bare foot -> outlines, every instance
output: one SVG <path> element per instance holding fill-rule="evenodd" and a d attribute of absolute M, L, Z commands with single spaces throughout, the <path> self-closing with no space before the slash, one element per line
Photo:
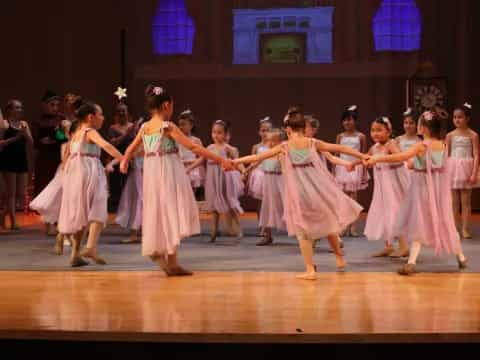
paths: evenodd
<path fill-rule="evenodd" d="M 347 264 L 343 256 L 341 254 L 340 256 L 336 256 L 336 264 L 337 270 L 339 270 L 341 271 L 345 269 L 347 265 Z"/>
<path fill-rule="evenodd" d="M 299 275 L 296 276 L 297 279 L 304 280 L 308 280 L 313 281 L 317 279 L 316 274 L 315 272 L 306 272 L 306 273 Z"/>
<path fill-rule="evenodd" d="M 96 264 L 101 265 L 106 265 L 106 261 L 102 258 L 98 256 L 95 249 L 84 248 L 80 255 L 83 257 L 92 259 Z"/>
<path fill-rule="evenodd" d="M 393 248 L 385 248 L 381 251 L 373 254 L 372 257 L 376 258 L 381 257 L 388 257 L 394 252 Z"/>
<path fill-rule="evenodd" d="M 54 247 L 54 251 L 56 255 L 63 255 L 64 245 L 64 239 L 63 235 L 59 234 L 56 237 L 55 245 Z"/>

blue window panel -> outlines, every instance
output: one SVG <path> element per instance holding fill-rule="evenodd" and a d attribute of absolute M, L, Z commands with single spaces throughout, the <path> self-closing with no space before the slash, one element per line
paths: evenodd
<path fill-rule="evenodd" d="M 420 11 L 417 6 L 414 0 L 383 0 L 379 9 L 374 16 L 373 25 L 373 29 L 376 51 L 388 51 L 407 52 L 419 50 L 421 45 L 422 24 Z"/>
<path fill-rule="evenodd" d="M 192 18 L 188 13 L 185 4 L 185 0 L 159 0 L 159 2 L 152 21 L 153 52 L 157 55 L 175 55 L 182 54 L 191 55 L 193 51 L 193 45 L 195 34 L 195 26 Z"/>

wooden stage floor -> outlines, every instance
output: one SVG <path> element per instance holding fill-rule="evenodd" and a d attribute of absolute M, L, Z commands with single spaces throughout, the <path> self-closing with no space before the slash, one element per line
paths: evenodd
<path fill-rule="evenodd" d="M 83 271 L 15 271 L 0 271 L 0 340 L 58 340 L 65 341 L 92 340 L 101 342 L 180 343 L 296 344 L 435 343 L 480 343 L 480 274 L 449 272 L 421 273 L 409 278 L 401 277 L 392 272 L 374 272 L 320 273 L 317 282 L 306 282 L 295 279 L 296 272 L 250 271 L 215 271 L 196 269 L 195 276 L 188 278 L 167 278 L 153 267 L 130 271 L 112 271 L 107 267 Z M 46 254 L 46 247 L 38 247 L 26 255 L 32 259 Z M 274 258 L 280 250 L 274 247 L 270 256 Z M 40 240 L 50 249 L 50 240 Z M 297 248 L 292 258 L 300 258 Z M 480 221 L 475 215 L 476 226 Z"/>
<path fill-rule="evenodd" d="M 0 339 L 127 341 L 141 342 L 232 343 L 355 343 L 480 342 L 480 276 L 472 274 L 420 274 L 410 279 L 391 274 L 367 273 L 335 274 L 320 274 L 317 282 L 303 282 L 295 279 L 293 273 L 199 273 L 191 278 L 166 278 L 159 272 L 0 272 Z"/>

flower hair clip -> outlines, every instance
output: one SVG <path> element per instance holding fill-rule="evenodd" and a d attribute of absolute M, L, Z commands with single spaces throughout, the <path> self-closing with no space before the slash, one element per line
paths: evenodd
<path fill-rule="evenodd" d="M 466 103 L 465 102 L 463 106 L 465 106 L 463 107 L 470 109 L 468 110 L 472 110 L 472 105 L 467 102 Z"/>
<path fill-rule="evenodd" d="M 382 116 L 382 121 L 386 124 L 389 131 L 392 131 L 392 127 L 391 122 L 389 118 L 384 116 L 383 118 Z"/>
<path fill-rule="evenodd" d="M 270 116 L 266 116 L 266 117 L 260 120 L 259 123 L 262 124 L 266 122 L 270 122 Z"/>
<path fill-rule="evenodd" d="M 189 109 L 188 109 L 184 111 L 179 115 L 191 115 L 192 113 L 193 112 Z"/>
<path fill-rule="evenodd" d="M 154 87 L 152 91 L 153 94 L 157 96 L 160 96 L 164 92 L 163 88 L 159 87 Z"/>
<path fill-rule="evenodd" d="M 409 116 L 413 114 L 413 109 L 409 107 L 403 114 L 405 116 Z"/>
<path fill-rule="evenodd" d="M 434 116 L 433 112 L 431 111 L 426 111 L 422 114 L 423 118 L 427 121 L 429 121 L 433 120 Z"/>
<path fill-rule="evenodd" d="M 346 110 L 353 112 L 357 111 L 358 110 L 358 106 L 357 105 L 353 105 L 351 106 Z"/>

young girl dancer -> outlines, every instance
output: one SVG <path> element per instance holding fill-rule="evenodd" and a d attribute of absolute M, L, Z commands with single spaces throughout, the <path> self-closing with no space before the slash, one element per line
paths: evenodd
<path fill-rule="evenodd" d="M 128 174 L 127 180 L 121 194 L 120 200 L 115 223 L 126 229 L 130 230 L 129 238 L 123 241 L 124 244 L 129 244 L 141 242 L 142 213 L 143 205 L 143 170 L 144 154 L 142 149 L 139 149 L 134 155 L 132 162 L 132 168 Z M 106 166 L 107 172 L 111 173 L 114 171 L 114 167 L 118 162 L 118 160 L 114 160 Z"/>
<path fill-rule="evenodd" d="M 71 263 L 73 267 L 83 266 L 88 264 L 82 257 L 90 258 L 98 264 L 106 264 L 105 260 L 98 256 L 97 249 L 98 239 L 102 229 L 105 225 L 108 217 L 107 208 L 108 191 L 105 170 L 100 160 L 101 148 L 116 159 L 122 160 L 122 156 L 114 146 L 104 140 L 97 131 L 102 126 L 104 119 L 102 108 L 93 103 L 78 99 L 76 106 L 77 110 L 78 126 L 69 143 L 69 151 L 63 175 L 63 191 L 58 225 L 59 233 L 73 235 L 72 242 Z M 86 247 L 80 255 L 79 248 L 88 229 L 88 239 Z"/>
<path fill-rule="evenodd" d="M 260 164 L 264 173 L 263 187 L 262 191 L 263 197 L 260 210 L 259 221 L 260 227 L 264 229 L 264 236 L 262 240 L 255 245 L 259 246 L 265 246 L 273 243 L 272 228 L 279 230 L 286 230 L 286 225 L 283 217 L 284 213 L 282 197 L 284 186 L 281 164 L 279 155 L 265 160 Z M 269 148 L 273 148 L 281 144 L 283 136 L 281 129 L 272 129 L 267 133 L 266 142 Z"/>
<path fill-rule="evenodd" d="M 260 166 L 253 166 L 249 176 L 248 183 L 248 192 L 251 197 L 258 200 L 262 200 L 263 178 L 263 172 Z M 262 141 L 252 147 L 252 155 L 261 154 L 268 150 L 267 140 L 266 140 L 268 132 L 272 129 L 272 123 L 269 116 L 259 121 L 259 135 Z"/>
<path fill-rule="evenodd" d="M 356 126 L 356 122 L 358 117 L 357 106 L 353 105 L 343 112 L 342 117 L 342 124 L 345 131 L 337 136 L 336 143 L 349 147 L 363 153 L 367 152 L 367 141 L 366 136 L 362 133 L 357 131 Z M 358 195 L 358 191 L 366 189 L 368 186 L 368 173 L 364 167 L 360 165 L 357 166 L 354 171 L 350 171 L 344 166 L 338 164 L 335 168 L 335 177 L 337 182 L 345 193 L 355 200 L 357 200 Z M 356 229 L 356 222 L 353 222 L 349 229 L 348 234 L 354 237 L 358 236 Z M 340 158 L 347 161 L 353 161 L 352 156 L 341 154 Z"/>
<path fill-rule="evenodd" d="M 161 267 L 168 276 L 180 276 L 193 275 L 190 271 L 184 269 L 178 264 L 177 251 L 182 239 L 200 232 L 199 212 L 190 182 L 178 153 L 177 142 L 198 155 L 220 163 L 227 169 L 233 169 L 231 162 L 190 141 L 174 123 L 170 122 L 173 112 L 173 98 L 162 87 L 148 86 L 146 90 L 146 104 L 152 115 L 151 119 L 143 125 L 132 144 L 128 147 L 125 157 L 121 163 L 121 172 L 127 173 L 130 160 L 142 143 L 145 151 L 144 172 L 144 180 L 143 227 L 142 252 L 144 256 L 148 256 Z"/>
<path fill-rule="evenodd" d="M 189 138 L 191 142 L 200 146 L 203 146 L 202 142 L 199 138 L 192 135 L 192 131 L 194 130 L 194 124 L 195 120 L 193 114 L 191 110 L 186 110 L 180 114 L 178 121 L 179 127 L 182 132 Z M 197 194 L 199 189 L 203 186 L 205 175 L 205 170 L 203 166 L 202 167 L 198 167 L 190 171 L 189 175 L 191 182 L 191 184 L 196 194 Z M 186 169 L 195 162 L 198 158 L 198 156 L 188 149 L 182 145 L 179 145 L 180 156 Z"/>
<path fill-rule="evenodd" d="M 396 138 L 395 140 L 398 146 L 403 153 L 408 150 L 422 140 L 417 136 L 417 122 L 413 110 L 409 107 L 403 114 L 403 124 L 404 134 Z"/>
<path fill-rule="evenodd" d="M 383 250 L 373 255 L 373 257 L 384 257 L 391 256 L 394 252 L 393 244 L 394 238 L 394 227 L 400 205 L 404 198 L 409 185 L 409 180 L 408 171 L 402 162 L 394 164 L 382 164 L 374 166 L 374 189 L 372 201 L 369 209 L 364 232 L 369 241 L 385 241 L 385 246 Z M 373 155 L 394 154 L 400 151 L 395 141 L 391 140 L 392 130 L 392 126 L 390 120 L 385 117 L 379 117 L 371 124 L 371 136 L 375 144 L 369 151 L 369 155 Z M 408 246 L 402 235 L 399 239 L 399 246 L 398 257 L 408 256 Z"/>
<path fill-rule="evenodd" d="M 227 225 L 231 223 L 231 229 L 237 230 L 237 236 L 241 237 L 241 233 L 239 219 L 239 215 L 244 212 L 240 204 L 239 199 L 243 192 L 243 185 L 239 179 L 231 174 L 227 175 L 219 165 L 213 161 L 207 161 L 207 166 L 205 184 L 205 211 L 213 213 L 213 224 L 211 238 L 210 242 L 215 242 L 218 235 L 218 230 L 220 215 L 225 213 Z M 238 158 L 238 150 L 230 145 L 226 141 L 229 130 L 226 122 L 222 120 L 218 120 L 213 123 L 211 136 L 214 143 L 206 148 L 218 156 L 224 159 L 233 159 Z M 187 174 L 204 163 L 204 159 L 200 158 L 187 169 Z"/>
<path fill-rule="evenodd" d="M 408 151 L 390 155 L 375 155 L 367 163 L 372 166 L 378 163 L 397 163 L 413 158 L 413 171 L 411 175 L 411 182 L 397 214 L 397 219 L 393 235 L 403 235 L 411 243 L 408 262 L 398 272 L 402 275 L 410 275 L 414 273 L 417 258 L 423 245 L 434 248 L 436 256 L 442 253 L 456 254 L 460 270 L 466 268 L 467 261 L 462 251 L 460 239 L 455 227 L 454 217 L 451 208 L 451 180 L 447 162 L 447 149 L 441 140 L 442 126 L 442 120 L 438 114 L 433 112 L 424 112 L 419 121 L 419 134 L 423 135 L 424 141 L 413 146 Z"/>
<path fill-rule="evenodd" d="M 291 111 L 285 125 L 289 139 L 285 142 L 260 155 L 254 155 L 238 159 L 233 162 L 237 164 L 257 162 L 280 155 L 282 160 L 282 165 L 285 182 L 283 198 L 284 204 L 285 219 L 289 235 L 297 237 L 306 267 L 306 273 L 297 277 L 306 280 L 316 280 L 316 268 L 313 263 L 313 247 L 312 240 L 327 236 L 331 246 L 335 250 L 337 269 L 343 269 L 346 265 L 339 244 L 338 234 L 357 218 L 363 208 L 342 192 L 322 164 L 318 156 L 318 152 L 326 151 L 344 153 L 363 159 L 368 159 L 368 157 L 351 148 L 341 145 L 336 145 L 304 137 L 305 121 L 303 116 L 297 112 Z"/>
<path fill-rule="evenodd" d="M 58 223 L 62 197 L 63 177 L 63 172 L 68 154 L 68 149 L 69 143 L 66 142 L 61 145 L 61 162 L 54 177 L 50 182 L 30 204 L 30 208 L 40 214 L 43 223 L 46 224 L 47 234 L 56 232 L 56 224 Z M 62 255 L 64 244 L 72 240 L 58 232 L 55 244 L 54 250 L 57 255 Z M 60 127 L 68 140 L 70 137 L 70 131 L 72 124 L 70 120 L 63 120 Z"/>
<path fill-rule="evenodd" d="M 457 222 L 457 228 L 459 221 L 461 211 L 461 236 L 465 239 L 471 239 L 471 235 L 469 227 L 471 212 L 471 199 L 472 189 L 480 187 L 478 174 L 479 168 L 479 135 L 468 126 L 471 120 L 472 110 L 471 105 L 467 103 L 462 106 L 455 109 L 453 117 L 453 121 L 456 129 L 448 134 L 446 139 L 450 158 L 449 160 L 452 168 L 452 187 L 453 209 Z"/>

